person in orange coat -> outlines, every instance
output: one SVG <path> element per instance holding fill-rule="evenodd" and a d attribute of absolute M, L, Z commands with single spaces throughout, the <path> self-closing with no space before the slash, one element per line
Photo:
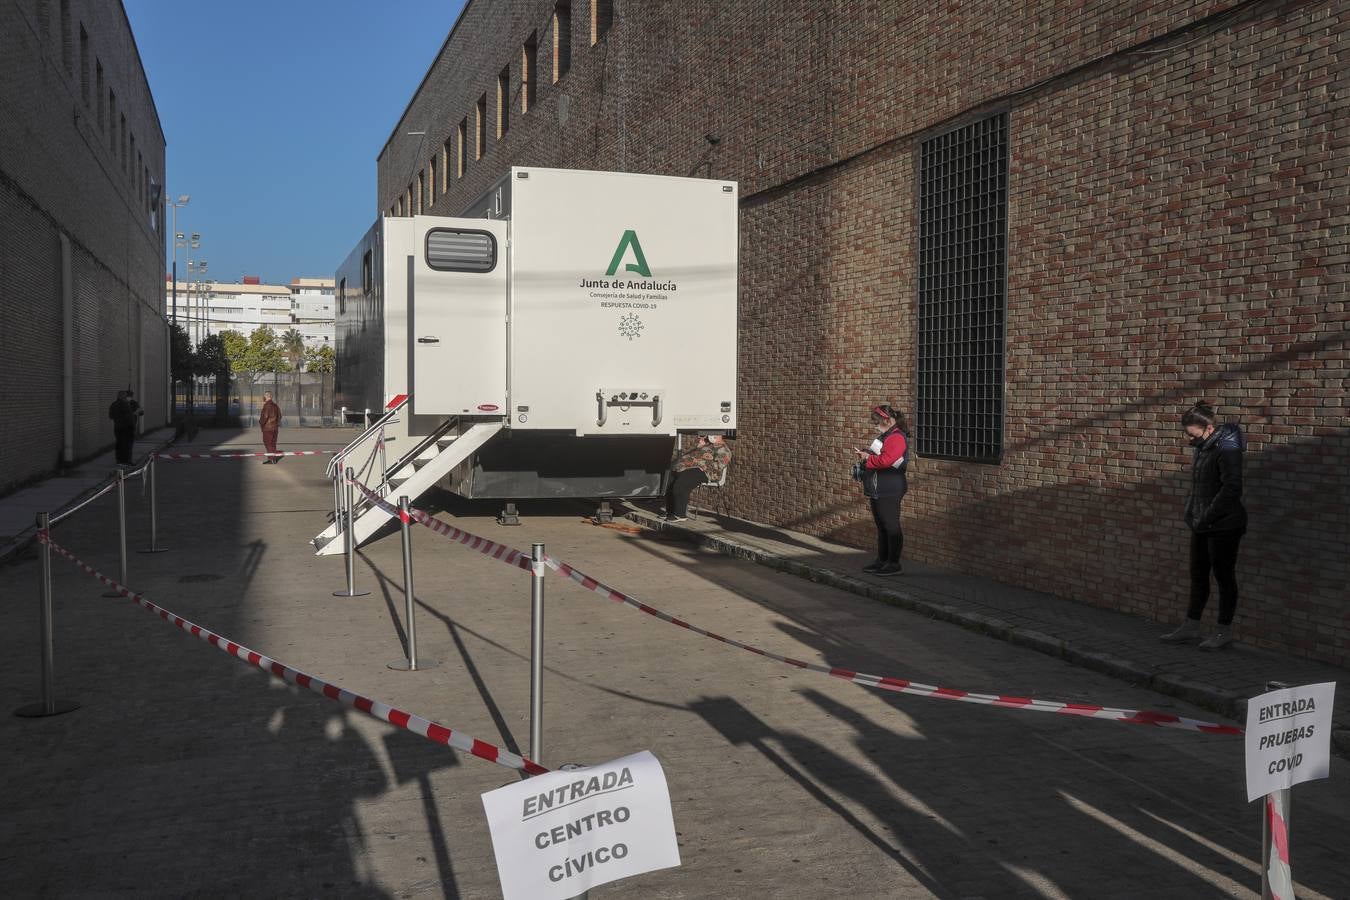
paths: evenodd
<path fill-rule="evenodd" d="M 266 452 L 270 454 L 278 454 L 277 441 L 280 426 L 281 416 L 280 408 L 273 400 L 271 392 L 264 392 L 264 403 L 259 418 L 259 423 Z M 272 464 L 280 461 L 281 455 L 269 455 L 263 464 Z"/>

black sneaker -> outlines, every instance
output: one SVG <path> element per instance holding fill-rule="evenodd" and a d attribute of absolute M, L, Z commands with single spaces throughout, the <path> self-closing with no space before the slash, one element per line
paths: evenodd
<path fill-rule="evenodd" d="M 877 560 L 867 565 L 862 567 L 861 571 L 870 574 L 876 573 L 886 565 L 885 561 L 881 560 Z"/>
<path fill-rule="evenodd" d="M 894 576 L 903 574 L 903 566 L 899 563 L 888 563 L 877 570 L 875 574 L 879 576 Z"/>

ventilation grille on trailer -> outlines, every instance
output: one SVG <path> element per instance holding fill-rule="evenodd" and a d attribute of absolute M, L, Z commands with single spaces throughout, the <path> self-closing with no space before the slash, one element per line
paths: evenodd
<path fill-rule="evenodd" d="M 432 229 L 426 236 L 426 263 L 433 270 L 479 273 L 491 272 L 495 266 L 497 250 L 495 238 L 489 232 L 452 229 Z"/>

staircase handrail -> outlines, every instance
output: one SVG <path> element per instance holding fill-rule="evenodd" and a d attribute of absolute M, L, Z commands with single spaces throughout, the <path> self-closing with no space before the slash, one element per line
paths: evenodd
<path fill-rule="evenodd" d="M 342 463 L 350 452 L 357 446 L 386 425 L 396 421 L 391 417 L 409 403 L 411 394 L 404 394 L 396 398 L 395 402 L 388 406 L 383 415 L 363 431 L 357 438 L 350 442 L 331 460 L 326 468 L 326 477 L 332 480 L 342 469 Z"/>

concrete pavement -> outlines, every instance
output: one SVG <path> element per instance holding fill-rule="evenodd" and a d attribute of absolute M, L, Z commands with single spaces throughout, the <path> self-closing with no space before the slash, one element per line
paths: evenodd
<path fill-rule="evenodd" d="M 1114 611 L 1086 606 L 1071 600 L 906 560 L 904 576 L 887 578 L 862 573 L 861 567 L 872 560 L 869 553 L 809 535 L 707 512 L 675 525 L 657 517 L 652 503 L 630 504 L 628 518 L 649 528 L 665 531 L 706 548 L 944 621 L 1186 700 L 1241 723 L 1246 714 L 1248 698 L 1265 692 L 1266 683 L 1309 684 L 1337 681 L 1334 748 L 1350 758 L 1350 671 L 1254 647 L 1241 630 L 1241 607 L 1237 619 L 1239 640 L 1220 652 L 1205 652 L 1192 645 L 1166 645 L 1157 638 L 1172 627 Z M 1213 609 L 1208 609 L 1204 627 L 1213 628 Z"/>
<path fill-rule="evenodd" d="M 595 762 L 650 748 L 667 772 L 684 865 L 593 891 L 599 897 L 1254 897 L 1260 811 L 1244 801 L 1240 740 L 878 693 L 710 642 L 552 577 L 548 584 L 543 763 Z M 57 695 L 82 701 L 79 711 L 46 720 L 0 719 L 0 878 L 13 896 L 496 897 L 499 891 L 479 796 L 517 776 L 269 679 L 122 600 L 100 599 L 101 585 L 56 559 Z M 323 527 L 332 495 L 319 458 L 168 463 L 160 469 L 161 540 L 172 552 L 129 559 L 129 581 L 157 603 L 286 663 L 511 749 L 528 750 L 529 585 L 525 575 L 419 528 L 414 531 L 420 650 L 443 665 L 413 674 L 386 668 L 402 655 L 401 551 L 396 537 L 374 541 L 358 557 L 357 580 L 372 596 L 342 599 L 343 560 L 314 557 L 306 541 Z M 543 540 L 551 554 L 706 628 L 791 656 L 956 687 L 1214 717 L 1203 709 L 1041 653 L 644 529 L 599 528 L 584 521 L 585 505 L 524 504 L 522 528 L 495 527 L 495 506 L 444 499 L 442 517 L 469 531 L 519 547 Z M 1295 789 L 1293 855 L 1300 897 L 1350 897 L 1342 850 L 1350 819 L 1346 761 L 1334 759 L 1331 780 Z M 36 567 L 31 548 L 4 569 L 5 601 L 0 607 L 0 672 L 13 708 L 37 699 Z M 57 528 L 55 538 L 106 571 L 115 571 L 110 508 L 98 503 Z M 283 430 L 283 447 L 336 448 L 351 431 Z M 145 543 L 144 510 L 132 495 L 132 547 Z M 256 433 L 202 434 L 232 447 L 257 445 Z"/>
<path fill-rule="evenodd" d="M 0 562 L 32 541 L 36 531 L 36 515 L 43 512 L 55 513 L 89 495 L 107 483 L 116 467 L 114 451 L 108 451 L 60 474 L 43 480 L 6 496 L 0 499 Z M 173 430 L 166 426 L 139 436 L 133 447 L 133 458 L 138 464 L 152 452 L 163 448 L 172 441 Z"/>

